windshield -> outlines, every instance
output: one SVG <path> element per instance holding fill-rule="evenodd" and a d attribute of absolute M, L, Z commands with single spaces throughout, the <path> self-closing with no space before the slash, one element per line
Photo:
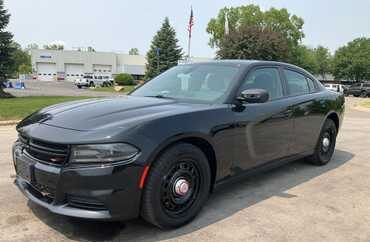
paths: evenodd
<path fill-rule="evenodd" d="M 218 64 L 195 64 L 191 65 L 182 65 L 174 67 L 151 80 L 130 94 L 133 96 L 146 96 L 162 98 L 169 98 L 187 100 L 213 103 L 214 102 L 223 102 L 226 98 L 231 88 L 235 78 L 240 68 L 235 66 L 222 65 Z"/>

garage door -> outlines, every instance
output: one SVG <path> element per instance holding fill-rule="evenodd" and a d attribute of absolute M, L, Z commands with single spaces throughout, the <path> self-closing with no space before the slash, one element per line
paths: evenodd
<path fill-rule="evenodd" d="M 102 65 L 94 64 L 93 66 L 93 70 L 95 75 L 104 75 L 111 76 L 112 70 L 112 66 L 110 65 Z"/>
<path fill-rule="evenodd" d="M 65 76 L 66 80 L 71 81 L 75 81 L 75 79 L 80 78 L 82 78 L 84 73 L 83 71 L 84 69 L 84 65 L 82 64 L 65 64 Z"/>
<path fill-rule="evenodd" d="M 56 68 L 56 64 L 54 63 L 37 63 L 37 79 L 43 81 L 52 81 L 56 80 L 56 75 L 57 73 Z"/>

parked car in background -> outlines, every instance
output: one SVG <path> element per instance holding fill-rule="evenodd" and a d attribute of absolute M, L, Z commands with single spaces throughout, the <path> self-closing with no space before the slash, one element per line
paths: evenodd
<path fill-rule="evenodd" d="M 90 74 L 87 74 L 82 77 L 84 78 L 79 78 L 75 80 L 74 84 L 79 88 L 86 87 L 94 87 L 103 86 L 101 87 L 107 86 L 111 86 L 112 84 L 109 76 L 102 76 Z"/>
<path fill-rule="evenodd" d="M 328 84 L 324 84 L 325 88 L 328 90 L 336 92 L 343 93 L 345 88 L 344 85 L 340 84 L 330 84 L 326 83 Z"/>
<path fill-rule="evenodd" d="M 344 90 L 344 92 L 345 96 L 354 95 L 352 96 L 359 97 L 369 97 L 370 95 L 370 83 L 358 83 L 351 85 L 349 88 Z"/>
<path fill-rule="evenodd" d="M 210 193 L 227 182 L 234 182 L 256 171 L 261 171 L 302 158 L 315 165 L 325 165 L 330 161 L 335 149 L 336 139 L 344 114 L 344 94 L 328 91 L 311 74 L 293 65 L 275 62 L 230 60 L 178 65 L 142 85 L 127 96 L 118 98 L 94 99 L 60 104 L 45 108 L 24 119 L 17 125 L 18 139 L 12 148 L 16 173 L 15 184 L 30 200 L 54 213 L 75 217 L 105 220 L 125 220 L 141 217 L 160 228 L 172 228 L 181 226 L 194 219 L 206 202 Z"/>

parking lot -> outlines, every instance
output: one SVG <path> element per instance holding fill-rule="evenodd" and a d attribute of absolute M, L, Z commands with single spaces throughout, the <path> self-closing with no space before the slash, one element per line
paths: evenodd
<path fill-rule="evenodd" d="M 47 81 L 29 80 L 25 82 L 26 89 L 6 89 L 6 91 L 16 96 L 88 96 L 95 97 L 106 96 L 119 95 L 119 93 L 109 92 L 99 92 L 91 90 L 87 88 L 78 89 L 72 82 L 64 81 L 60 81 L 54 82 L 56 81 L 49 82 Z"/>
<path fill-rule="evenodd" d="M 200 214 L 192 223 L 179 229 L 170 231 L 162 231 L 140 220 L 125 222 L 97 222 L 68 218 L 52 214 L 46 210 L 29 202 L 13 184 L 15 174 L 11 158 L 11 146 L 16 138 L 15 126 L 0 126 L 0 241 L 61 241 L 65 240 L 88 241 L 157 241 L 161 240 L 180 241 L 307 241 L 370 241 L 370 113 L 353 108 L 361 98 L 347 98 L 345 119 L 338 137 L 336 151 L 332 160 L 327 166 L 320 167 L 312 166 L 301 161 L 295 162 L 265 173 L 254 176 L 213 194 Z"/>

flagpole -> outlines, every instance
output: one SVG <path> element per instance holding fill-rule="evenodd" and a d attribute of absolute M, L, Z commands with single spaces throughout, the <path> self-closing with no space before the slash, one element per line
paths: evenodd
<path fill-rule="evenodd" d="M 191 34 L 189 34 L 188 41 L 188 59 L 189 61 L 191 57 L 190 53 L 191 54 L 190 52 L 191 46 Z"/>
<path fill-rule="evenodd" d="M 191 61 L 191 43 L 192 31 L 192 27 L 194 23 L 193 20 L 193 10 L 191 6 L 191 8 L 190 17 L 188 27 L 188 62 Z"/>

